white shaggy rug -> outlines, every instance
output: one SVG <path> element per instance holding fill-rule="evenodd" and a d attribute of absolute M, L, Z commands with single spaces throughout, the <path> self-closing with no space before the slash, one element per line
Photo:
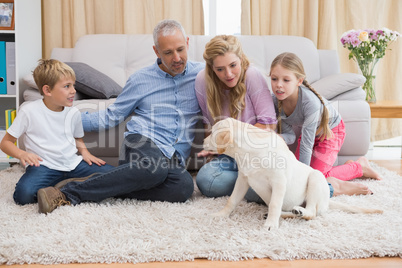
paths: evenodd
<path fill-rule="evenodd" d="M 267 211 L 266 207 L 252 203 L 242 202 L 229 219 L 211 219 L 208 215 L 221 209 L 226 202 L 227 197 L 212 199 L 203 197 L 196 191 L 192 199 L 184 203 L 149 202 L 145 201 L 108 199 L 100 204 L 87 203 L 76 206 L 65 206 L 57 209 L 48 215 L 38 214 L 36 204 L 19 206 L 14 203 L 12 197 L 15 185 L 24 170 L 20 166 L 15 166 L 0 172 L 0 264 L 16 264 L 105 263 L 136 263 L 158 261 L 182 261 L 200 258 L 234 261 L 257 258 L 269 258 L 275 260 L 364 258 L 374 256 L 402 256 L 402 177 L 385 169 L 372 164 L 383 176 L 384 181 L 364 180 L 359 181 L 368 185 L 375 194 L 371 196 L 341 196 L 333 199 L 350 204 L 383 209 L 385 214 L 379 215 L 350 214 L 334 210 L 311 221 L 296 219 L 280 220 L 280 229 L 270 232 L 262 230 L 264 222 L 263 216 Z"/>

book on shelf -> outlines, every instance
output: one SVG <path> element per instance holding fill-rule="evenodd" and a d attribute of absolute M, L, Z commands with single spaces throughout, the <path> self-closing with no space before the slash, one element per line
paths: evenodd
<path fill-rule="evenodd" d="M 11 95 L 15 95 L 16 93 L 16 83 L 15 54 L 15 42 L 6 42 L 6 71 L 7 89 L 7 93 L 5 94 Z"/>
<path fill-rule="evenodd" d="M 14 120 L 16 116 L 16 109 L 6 109 L 5 112 L 5 124 L 6 122 L 5 130 L 6 130 L 10 127 Z M 10 158 L 14 158 L 10 156 L 7 156 L 7 158 L 12 159 Z M 5 135 L 5 132 L 4 133 Z"/>
<path fill-rule="evenodd" d="M 15 42 L 9 41 L 0 41 L 0 95 L 16 95 L 16 80 L 15 59 Z"/>
<path fill-rule="evenodd" d="M 16 109 L 6 109 L 5 112 L 5 118 L 6 126 L 6 130 L 10 127 L 16 116 Z"/>
<path fill-rule="evenodd" d="M 6 67 L 6 42 L 4 41 L 0 41 L 0 94 L 7 94 L 7 86 Z"/>

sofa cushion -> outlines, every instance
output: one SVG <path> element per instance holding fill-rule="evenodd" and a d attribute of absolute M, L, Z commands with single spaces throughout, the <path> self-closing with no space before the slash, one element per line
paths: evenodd
<path fill-rule="evenodd" d="M 39 92 L 37 89 L 37 88 L 30 87 L 26 89 L 25 89 L 23 93 L 23 97 L 24 101 L 33 101 L 38 99 L 42 99 L 43 97 Z"/>
<path fill-rule="evenodd" d="M 365 77 L 363 75 L 352 73 L 343 73 L 337 74 L 330 75 L 319 80 L 310 85 L 320 94 L 324 97 L 329 100 L 340 94 L 359 87 L 363 85 L 365 81 Z"/>
<path fill-rule="evenodd" d="M 319 55 L 316 47 L 312 41 L 304 37 L 294 36 L 270 35 L 268 36 L 261 36 L 262 40 L 261 42 L 264 44 L 264 52 L 263 56 L 260 55 L 259 61 L 264 61 L 266 69 L 266 73 L 269 74 L 272 61 L 280 54 L 286 52 L 291 52 L 295 54 L 300 58 L 303 63 L 303 65 L 307 79 L 311 83 L 319 80 L 321 76 L 320 71 L 320 66 Z M 251 43 L 247 52 L 245 51 L 246 55 L 252 55 L 258 53 L 258 50 L 254 52 L 251 52 L 253 46 Z"/>
<path fill-rule="evenodd" d="M 68 65 L 75 71 L 76 77 L 75 89 L 82 94 L 77 94 L 82 97 L 87 96 L 84 98 L 108 99 L 113 97 L 117 97 L 122 91 L 122 87 L 119 85 L 109 77 L 101 72 L 84 63 L 80 62 L 64 62 Z M 31 73 L 23 77 L 23 82 L 31 88 L 39 89 L 38 88 Z"/>
<path fill-rule="evenodd" d="M 108 99 L 112 97 L 117 97 L 122 91 L 122 87 L 115 82 L 111 78 L 99 71 L 82 62 L 66 62 L 74 71 L 76 75 L 76 81 L 75 86 L 76 90 L 89 96 L 94 98 L 101 99 Z"/>
<path fill-rule="evenodd" d="M 25 89 L 23 93 L 23 97 L 24 101 L 33 101 L 38 99 L 42 99 L 43 97 L 39 92 L 37 89 L 37 88 L 30 87 L 26 89 Z M 89 97 L 77 91 L 74 97 L 74 101 L 79 100 L 89 99 Z"/>
<path fill-rule="evenodd" d="M 28 74 L 24 76 L 23 76 L 22 80 L 28 87 L 38 89 L 38 87 L 35 82 L 33 77 L 32 73 L 30 73 Z"/>
<path fill-rule="evenodd" d="M 130 35 L 120 34 L 94 34 L 92 35 L 85 35 L 79 38 L 76 43 L 71 56 L 71 62 L 83 62 L 103 73 L 106 74 L 114 81 L 122 87 L 124 86 L 128 78 L 132 73 L 127 74 L 126 70 L 128 58 L 128 53 L 131 49 L 128 45 L 128 39 Z M 152 46 L 146 43 L 142 46 L 138 45 L 135 50 L 136 55 L 150 55 L 152 59 L 151 63 L 155 62 L 156 56 L 153 51 Z M 140 67 L 142 68 L 149 64 Z"/>

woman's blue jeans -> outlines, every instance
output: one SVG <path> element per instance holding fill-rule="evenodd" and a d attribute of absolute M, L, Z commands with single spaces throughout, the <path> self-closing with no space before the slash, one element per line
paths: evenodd
<path fill-rule="evenodd" d="M 216 157 L 206 164 L 202 166 L 197 175 L 196 179 L 196 183 L 198 187 L 202 194 L 208 197 L 218 197 L 231 195 L 235 185 L 237 179 L 238 173 L 237 165 L 234 159 L 226 155 L 223 154 Z M 260 203 L 261 204 L 265 204 L 262 199 L 258 196 L 252 188 L 250 188 L 247 193 L 245 197 L 247 201 Z"/>
<path fill-rule="evenodd" d="M 84 161 L 81 161 L 79 165 L 75 169 L 71 171 L 61 171 L 50 169 L 45 166 L 41 165 L 39 167 L 33 166 L 28 166 L 24 174 L 20 179 L 16 185 L 15 190 L 13 197 L 15 202 L 18 204 L 23 205 L 37 202 L 37 191 L 42 188 L 56 185 L 57 183 L 66 179 L 72 178 L 85 177 L 90 175 L 94 173 L 101 173 L 111 169 L 113 166 L 107 164 L 102 166 L 99 166 L 95 164 L 89 165 Z"/>
<path fill-rule="evenodd" d="M 104 173 L 94 176 L 83 182 L 71 182 L 67 184 L 61 190 L 72 204 L 78 204 L 85 201 L 99 202 L 110 197 L 157 201 L 183 202 L 190 198 L 194 189 L 194 185 L 192 177 L 181 163 L 175 154 L 170 160 L 164 155 L 151 139 L 145 137 L 139 134 L 131 134 L 126 136 L 122 146 L 121 159 L 124 155 L 124 159 L 120 161 L 118 166 Z"/>

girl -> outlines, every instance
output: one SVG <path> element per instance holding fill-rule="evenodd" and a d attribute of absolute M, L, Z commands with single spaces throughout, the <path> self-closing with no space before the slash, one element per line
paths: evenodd
<path fill-rule="evenodd" d="M 231 117 L 264 129 L 275 129 L 277 121 L 271 94 L 264 76 L 254 67 L 250 65 L 249 61 L 243 52 L 238 38 L 234 36 L 221 35 L 213 38 L 206 45 L 203 56 L 207 67 L 197 75 L 195 87 L 197 98 L 203 114 L 207 137 L 211 133 L 207 130 L 215 123 L 221 119 Z M 202 167 L 197 174 L 196 183 L 202 194 L 212 198 L 231 194 L 237 178 L 237 167 L 233 158 L 225 155 L 214 156 L 211 152 L 201 151 L 198 156 L 206 156 L 214 159 Z M 263 202 L 251 189 L 245 197 L 249 200 Z"/>
<path fill-rule="evenodd" d="M 317 93 L 310 85 L 305 78 L 306 77 L 301 60 L 294 53 L 282 53 L 274 59 L 271 65 L 270 74 L 275 106 L 278 114 L 278 124 L 277 129 L 279 134 L 283 137 L 287 144 L 293 144 L 296 137 L 292 127 L 301 127 L 301 132 L 295 154 L 298 160 L 322 172 L 325 176 L 329 184 L 336 189 L 331 189 L 331 195 L 348 194 L 367 194 L 372 193 L 367 187 L 361 184 L 341 183 L 345 181 L 364 176 L 380 180 L 380 176 L 370 167 L 368 160 L 364 157 L 359 158 L 356 162 L 349 160 L 344 165 L 338 166 L 333 166 L 345 137 L 345 127 L 342 119 L 339 113 L 330 105 L 328 105 L 328 101 Z"/>

